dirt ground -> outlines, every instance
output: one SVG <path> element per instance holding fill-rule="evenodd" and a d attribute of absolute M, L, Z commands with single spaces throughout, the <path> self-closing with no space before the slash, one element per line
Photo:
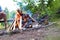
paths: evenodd
<path fill-rule="evenodd" d="M 46 28 L 41 28 L 37 30 L 24 31 L 19 33 L 10 35 L 6 35 L 0 36 L 0 40 L 46 40 L 46 39 L 48 35 L 56 37 L 54 36 L 60 36 L 59 32 L 60 33 L 60 31 L 59 31 L 60 29 L 55 28 L 54 26 L 50 26 Z"/>
<path fill-rule="evenodd" d="M 25 31 L 15 34 L 10 35 L 6 35 L 0 36 L 0 40 L 44 40 L 42 38 L 44 37 L 43 33 L 44 35 L 43 31 L 44 33 L 44 28 L 43 30 L 41 29 L 38 30 L 35 30 Z"/>

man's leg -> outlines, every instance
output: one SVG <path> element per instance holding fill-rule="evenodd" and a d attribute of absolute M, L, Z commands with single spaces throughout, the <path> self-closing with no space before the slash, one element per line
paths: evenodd
<path fill-rule="evenodd" d="M 20 17 L 20 21 L 18 21 L 18 25 L 19 29 L 22 29 L 22 17 Z"/>
<path fill-rule="evenodd" d="M 13 24 L 13 30 L 15 30 L 16 22 L 16 20 Z"/>
<path fill-rule="evenodd" d="M 8 28 L 7 21 L 6 15 L 4 15 L 4 17 L 5 29 L 7 29 Z"/>

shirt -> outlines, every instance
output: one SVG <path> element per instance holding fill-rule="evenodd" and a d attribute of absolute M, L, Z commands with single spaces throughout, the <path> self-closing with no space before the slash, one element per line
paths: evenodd
<path fill-rule="evenodd" d="M 0 7 L 0 13 L 2 10 L 1 5 Z"/>

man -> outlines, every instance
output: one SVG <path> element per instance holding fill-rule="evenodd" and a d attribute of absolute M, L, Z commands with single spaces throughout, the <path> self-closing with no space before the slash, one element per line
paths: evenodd
<path fill-rule="evenodd" d="M 2 9 L 0 5 L 0 20 L 3 19 L 5 24 L 5 28 L 6 30 L 8 26 L 7 25 L 7 20 L 6 15 Z"/>
<path fill-rule="evenodd" d="M 48 18 L 49 18 L 47 14 L 46 14 L 42 17 L 41 18 L 39 21 L 40 23 L 44 23 L 46 26 L 48 23 Z"/>
<path fill-rule="evenodd" d="M 38 22 L 36 20 L 31 17 L 27 14 L 26 13 L 23 19 L 23 24 L 22 22 L 23 26 L 22 27 L 28 28 L 32 28 L 32 23 L 34 22 Z"/>
<path fill-rule="evenodd" d="M 13 30 L 15 30 L 15 28 L 17 28 L 21 30 L 21 29 L 24 29 L 26 25 L 29 25 L 27 24 L 28 23 L 28 21 L 31 22 L 29 21 L 29 18 L 36 22 L 36 20 L 34 20 L 33 18 L 29 17 L 29 15 L 26 14 L 23 14 L 21 10 L 17 9 L 17 12 L 15 16 L 15 19 L 13 25 L 14 27 L 13 27 Z M 31 23 L 30 23 L 31 24 Z"/>
<path fill-rule="evenodd" d="M 0 13 L 2 10 L 1 5 L 0 7 Z"/>
<path fill-rule="evenodd" d="M 13 30 L 15 30 L 15 28 L 22 29 L 22 11 L 18 9 L 17 10 L 15 17 L 14 24 L 13 23 L 14 27 Z"/>

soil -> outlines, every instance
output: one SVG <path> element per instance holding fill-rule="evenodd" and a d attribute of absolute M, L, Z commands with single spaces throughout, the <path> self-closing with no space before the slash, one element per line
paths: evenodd
<path fill-rule="evenodd" d="M 59 29 L 60 31 L 60 29 L 55 28 L 55 25 L 53 25 L 45 28 L 41 28 L 37 30 L 35 30 L 23 31 L 19 33 L 14 34 L 4 35 L 0 36 L 0 40 L 45 40 L 45 39 L 48 35 L 55 36 L 60 36 L 59 32 L 60 33 Z"/>

